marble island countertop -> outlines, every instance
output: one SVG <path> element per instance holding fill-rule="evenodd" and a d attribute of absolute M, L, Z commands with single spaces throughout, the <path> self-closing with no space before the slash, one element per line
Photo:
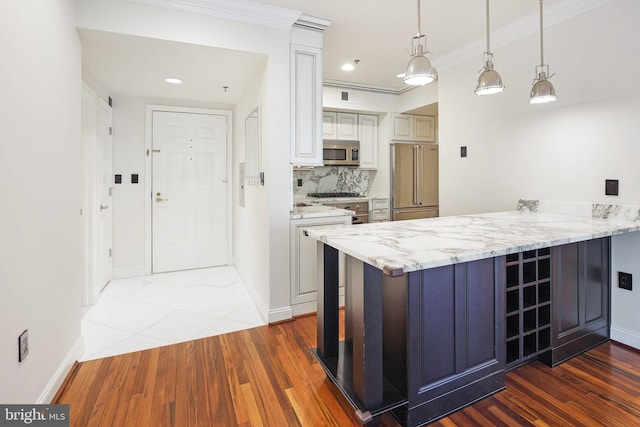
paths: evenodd
<path fill-rule="evenodd" d="M 297 202 L 294 206 L 290 213 L 290 219 L 294 220 L 297 219 L 313 218 L 343 216 L 353 216 L 355 212 L 348 210 L 313 203 Z"/>
<path fill-rule="evenodd" d="M 582 241 L 640 230 L 640 221 L 620 217 L 598 218 L 523 210 L 401 221 L 363 224 L 345 229 L 332 227 L 307 229 L 308 235 L 353 257 L 376 267 L 392 275 L 397 275 L 408 272 L 552 246 Z"/>

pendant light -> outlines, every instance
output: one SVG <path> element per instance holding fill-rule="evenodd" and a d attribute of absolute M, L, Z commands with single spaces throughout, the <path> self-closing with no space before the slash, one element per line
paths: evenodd
<path fill-rule="evenodd" d="M 487 48 L 484 54 L 484 67 L 477 81 L 475 92 L 478 95 L 489 95 L 499 93 L 505 89 L 500 75 L 494 70 L 492 61 L 493 55 L 490 50 L 490 23 L 489 0 L 486 0 L 486 32 Z"/>
<path fill-rule="evenodd" d="M 557 97 L 553 86 L 548 79 L 554 76 L 549 74 L 549 65 L 544 64 L 543 41 L 543 0 L 540 0 L 540 48 L 541 64 L 536 66 L 536 77 L 534 80 L 530 96 L 529 103 L 534 104 L 550 102 L 555 101 Z"/>
<path fill-rule="evenodd" d="M 409 85 L 424 85 L 433 82 L 437 77 L 437 71 L 431 64 L 426 55 L 428 52 L 426 48 L 426 36 L 421 33 L 420 22 L 420 0 L 417 0 L 417 11 L 418 31 L 417 35 L 412 38 L 412 49 L 411 58 L 408 64 L 403 82 Z"/>

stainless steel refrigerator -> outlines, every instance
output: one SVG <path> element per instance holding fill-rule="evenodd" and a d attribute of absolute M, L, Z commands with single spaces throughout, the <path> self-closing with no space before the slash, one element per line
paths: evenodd
<path fill-rule="evenodd" d="M 393 143 L 391 147 L 391 208 L 392 220 L 399 220 L 438 217 L 439 213 L 438 174 L 438 146 L 434 144 L 420 143 Z"/>

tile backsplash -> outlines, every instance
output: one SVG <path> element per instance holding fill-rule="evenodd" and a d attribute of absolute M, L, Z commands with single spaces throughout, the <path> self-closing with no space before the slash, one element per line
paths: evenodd
<path fill-rule="evenodd" d="M 350 167 L 333 166 L 333 167 L 326 166 L 324 167 L 318 167 L 308 170 L 294 170 L 293 175 L 294 183 L 293 187 L 295 196 L 304 196 L 309 193 L 322 192 L 350 192 L 357 193 L 361 195 L 367 195 L 369 187 L 369 171 Z M 302 186 L 298 185 L 300 179 Z"/>

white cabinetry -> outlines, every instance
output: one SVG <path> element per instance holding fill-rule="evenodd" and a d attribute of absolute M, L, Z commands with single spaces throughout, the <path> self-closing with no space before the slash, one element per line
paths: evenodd
<path fill-rule="evenodd" d="M 436 126 L 435 118 L 436 117 L 404 114 L 392 114 L 391 139 L 396 140 L 406 140 L 424 142 L 435 142 L 436 138 L 435 130 Z"/>
<path fill-rule="evenodd" d="M 366 115 L 360 114 L 325 111 L 323 114 L 323 139 L 358 140 L 360 143 L 360 169 L 377 169 L 378 163 L 377 157 L 378 145 L 378 117 L 375 115 Z"/>
<path fill-rule="evenodd" d="M 296 219 L 290 221 L 290 272 L 291 294 L 290 293 L 292 311 L 294 316 L 317 311 L 316 303 L 317 297 L 317 240 L 311 238 L 304 235 L 304 228 L 331 226 L 342 224 L 346 226 L 351 226 L 352 216 L 344 216 Z M 341 295 L 344 295 L 344 268 L 341 268 L 340 279 Z"/>
<path fill-rule="evenodd" d="M 389 200 L 388 198 L 372 198 L 370 204 L 370 210 L 371 208 L 370 217 L 370 222 L 380 222 L 389 221 L 390 217 Z"/>
<path fill-rule="evenodd" d="M 378 165 L 377 153 L 378 151 L 378 117 L 374 115 L 358 115 L 358 131 L 360 143 L 360 169 L 377 169 Z"/>
<path fill-rule="evenodd" d="M 337 113 L 337 139 L 344 140 L 358 140 L 358 115 L 350 113 Z"/>
<path fill-rule="evenodd" d="M 304 166 L 318 166 L 323 164 L 322 153 L 322 49 L 314 47 L 290 44 L 291 105 L 292 151 L 290 160 L 292 164 Z"/>
<path fill-rule="evenodd" d="M 329 112 L 323 112 L 323 138 L 326 139 L 353 140 L 358 140 L 358 114 L 351 113 Z"/>
<path fill-rule="evenodd" d="M 328 112 L 324 111 L 323 114 L 323 122 L 322 133 L 323 139 L 337 139 L 337 112 Z"/>

